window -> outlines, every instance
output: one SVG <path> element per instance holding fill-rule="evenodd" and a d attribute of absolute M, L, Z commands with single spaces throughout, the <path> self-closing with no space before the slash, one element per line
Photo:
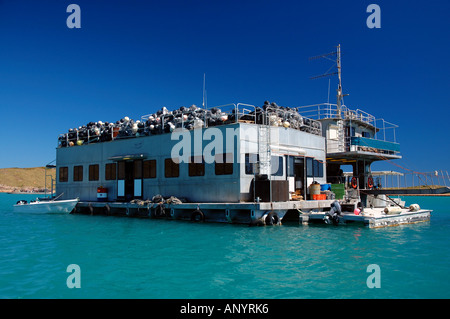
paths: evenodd
<path fill-rule="evenodd" d="M 97 164 L 93 164 L 95 165 L 89 165 L 89 181 L 98 181 L 99 179 L 99 165 Z"/>
<path fill-rule="evenodd" d="M 311 158 L 306 158 L 306 173 L 307 177 L 311 177 L 315 176 L 313 174 L 314 171 L 313 170 L 313 160 L 315 159 Z"/>
<path fill-rule="evenodd" d="M 225 154 L 217 154 L 215 157 L 215 174 L 218 175 L 232 175 L 233 173 L 233 154 L 229 153 Z"/>
<path fill-rule="evenodd" d="M 83 166 L 74 166 L 73 175 L 73 181 L 83 181 Z"/>
<path fill-rule="evenodd" d="M 317 160 L 314 160 L 313 163 L 314 177 L 323 177 L 323 163 Z"/>
<path fill-rule="evenodd" d="M 272 156 L 271 159 L 271 175 L 274 176 L 283 176 L 283 157 L 276 156 Z"/>
<path fill-rule="evenodd" d="M 188 165 L 189 171 L 189 176 L 204 176 L 205 174 L 205 163 L 203 157 L 204 156 L 192 156 L 190 161 Z"/>
<path fill-rule="evenodd" d="M 312 158 L 306 158 L 306 160 L 307 168 L 306 166 L 307 172 L 307 177 L 323 177 L 323 162 L 316 160 Z"/>
<path fill-rule="evenodd" d="M 143 178 L 156 178 L 156 160 L 147 160 L 143 162 Z"/>
<path fill-rule="evenodd" d="M 294 162 L 295 158 L 292 156 L 287 156 L 287 166 L 286 170 L 287 172 L 287 176 L 293 177 L 295 176 L 294 167 Z"/>
<path fill-rule="evenodd" d="M 68 182 L 68 167 L 60 167 L 59 170 L 59 182 Z"/>
<path fill-rule="evenodd" d="M 125 161 L 120 161 L 117 163 L 118 167 L 117 172 L 117 176 L 119 180 L 124 180 L 125 178 Z"/>
<path fill-rule="evenodd" d="M 116 178 L 116 163 L 110 163 L 105 165 L 105 180 L 115 180 Z"/>
<path fill-rule="evenodd" d="M 370 133 L 365 131 L 362 132 L 362 137 L 369 138 L 370 138 Z"/>
<path fill-rule="evenodd" d="M 256 174 L 257 164 L 259 160 L 259 154 L 246 153 L 245 156 L 245 174 L 250 175 Z"/>
<path fill-rule="evenodd" d="M 142 169 L 143 161 L 141 160 L 135 160 L 134 163 L 134 179 L 142 179 Z"/>
<path fill-rule="evenodd" d="M 167 158 L 169 159 L 165 159 L 165 176 L 166 178 L 179 177 L 179 160 L 175 158 L 175 162 L 172 158 Z"/>

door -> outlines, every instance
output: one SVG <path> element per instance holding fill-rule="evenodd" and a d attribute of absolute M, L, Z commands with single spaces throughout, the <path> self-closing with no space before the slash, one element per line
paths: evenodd
<path fill-rule="evenodd" d="M 294 167 L 295 187 L 295 194 L 303 196 L 303 199 L 306 199 L 305 186 L 305 173 L 304 158 L 302 157 L 295 157 L 294 160 Z"/>
<path fill-rule="evenodd" d="M 345 150 L 346 152 L 350 151 L 350 138 L 351 140 L 350 126 L 345 126 Z"/>
<path fill-rule="evenodd" d="M 117 192 L 117 196 L 119 201 L 130 201 L 136 198 L 142 198 L 142 160 L 135 160 L 133 161 L 119 161 L 117 166 L 118 168 Z"/>
<path fill-rule="evenodd" d="M 143 160 L 136 160 L 134 161 L 133 162 L 133 198 L 142 198 L 142 187 L 143 181 L 142 177 L 143 173 Z"/>
<path fill-rule="evenodd" d="M 295 157 L 287 155 L 285 155 L 286 161 L 286 179 L 288 180 L 289 188 L 289 192 L 292 193 L 290 194 L 295 193 L 295 176 L 294 167 Z"/>

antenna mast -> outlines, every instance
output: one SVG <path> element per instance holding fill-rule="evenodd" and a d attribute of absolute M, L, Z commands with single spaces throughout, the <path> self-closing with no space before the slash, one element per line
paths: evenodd
<path fill-rule="evenodd" d="M 341 58 L 340 43 L 337 48 L 337 52 L 336 53 L 337 57 L 336 66 L 337 64 L 338 74 L 338 79 L 339 81 L 337 93 L 337 100 L 338 114 L 340 114 L 341 101 L 343 97 L 342 90 L 341 71 Z"/>
<path fill-rule="evenodd" d="M 314 79 L 331 76 L 338 75 L 338 79 L 337 100 L 337 113 L 339 117 L 341 113 L 341 109 L 342 101 L 343 97 L 349 94 L 343 94 L 342 91 L 341 65 L 341 51 L 340 44 L 337 45 L 337 51 L 309 58 L 309 60 L 313 60 L 321 58 L 325 58 L 335 63 L 323 74 L 309 78 Z M 329 73 L 335 66 L 338 68 L 336 72 Z M 336 56 L 335 60 L 329 57 L 331 56 Z"/>
<path fill-rule="evenodd" d="M 203 98 L 202 107 L 205 108 L 206 106 L 207 101 L 206 100 L 206 75 L 204 72 L 203 85 Z"/>

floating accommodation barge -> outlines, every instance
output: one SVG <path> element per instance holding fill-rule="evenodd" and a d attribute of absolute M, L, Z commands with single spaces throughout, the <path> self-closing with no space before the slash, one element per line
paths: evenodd
<path fill-rule="evenodd" d="M 56 154 L 56 193 L 62 194 L 62 199 L 79 198 L 76 213 L 117 215 L 219 222 L 272 225 L 288 221 L 307 223 L 323 221 L 336 199 L 342 209 L 338 223 L 360 222 L 370 227 L 381 227 L 429 220 L 430 212 L 419 207 L 395 209 L 405 203 L 391 201 L 382 194 L 373 195 L 369 192 L 374 189 L 370 166 L 375 161 L 401 158 L 399 145 L 395 140 L 395 125 L 360 110 L 351 110 L 341 104 L 342 90 L 339 83 L 337 104 L 320 104 L 293 108 L 280 106 L 266 101 L 262 107 L 239 103 L 210 108 L 184 107 L 171 111 L 164 108 L 137 121 L 124 118 L 114 123 L 92 122 L 59 136 Z M 344 177 L 341 167 L 350 164 L 354 173 L 351 179 Z"/>
<path fill-rule="evenodd" d="M 398 215 L 354 214 L 356 208 L 366 207 L 366 213 L 377 201 L 377 207 L 385 208 L 389 204 L 363 192 L 371 189 L 370 165 L 373 161 L 400 158 L 398 143 L 376 138 L 386 127 L 386 122 L 381 121 L 382 127 L 377 127 L 375 118 L 360 111 L 353 111 L 341 106 L 338 113 L 337 105 L 325 104 L 296 108 L 285 108 L 266 102 L 261 108 L 245 104 L 232 104 L 205 110 L 193 106 L 169 113 L 165 108 L 156 114 L 145 116 L 136 122 L 126 118 L 113 124 L 99 122 L 90 124 L 60 136 L 56 160 L 57 172 L 56 193 L 64 193 L 63 198 L 80 197 L 80 202 L 76 208 L 76 213 L 120 215 L 252 224 L 277 224 L 282 221 L 321 222 L 335 199 L 340 200 L 343 208 L 342 222 L 361 222 L 371 227 L 375 227 L 420 221 L 429 219 L 429 212 L 423 210 L 411 212 L 400 219 Z M 342 174 L 340 166 L 352 164 L 355 189 Z M 330 185 L 330 189 L 317 192 L 318 185 Z M 396 128 L 390 124 L 388 128 Z"/>

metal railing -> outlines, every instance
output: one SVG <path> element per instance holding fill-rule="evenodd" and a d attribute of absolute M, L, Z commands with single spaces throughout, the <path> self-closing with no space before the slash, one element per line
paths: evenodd
<path fill-rule="evenodd" d="M 373 137 L 368 138 L 363 136 L 358 137 L 344 132 L 340 132 L 341 138 L 327 139 L 327 152 L 340 152 L 349 151 L 351 146 L 359 150 L 375 151 L 385 153 L 395 153 L 399 152 L 396 140 L 396 135 L 395 131 L 398 126 L 381 118 L 378 118 L 360 109 L 352 110 L 343 105 L 339 107 L 335 104 L 325 103 L 302 106 L 296 108 L 299 114 L 307 116 L 315 120 L 323 120 L 328 119 L 343 120 L 349 122 L 354 122 L 359 125 L 367 126 L 373 130 Z M 388 143 L 379 143 L 373 142 L 369 141 L 383 141 Z M 352 138 L 361 139 L 365 141 L 356 140 L 352 140 Z M 341 126 L 340 131 L 346 129 Z M 373 147 L 377 145 L 382 148 Z"/>
<path fill-rule="evenodd" d="M 420 189 L 422 188 L 426 189 L 442 187 L 446 187 L 450 186 L 450 176 L 447 170 L 437 170 L 433 172 L 406 172 L 394 174 L 384 174 L 373 178 L 379 181 L 383 188 L 395 189 L 402 188 Z"/>
<path fill-rule="evenodd" d="M 316 120 L 331 118 L 339 118 L 349 120 L 357 120 L 376 127 L 375 123 L 377 119 L 372 115 L 366 112 L 359 109 L 353 110 L 348 109 L 344 104 L 339 109 L 336 104 L 324 103 L 320 104 L 316 104 L 304 106 L 297 107 L 298 112 L 302 114 L 306 114 L 313 119 L 318 119 Z"/>
<path fill-rule="evenodd" d="M 383 140 L 387 140 L 389 138 L 386 134 L 388 129 L 393 129 L 393 140 L 395 143 L 395 130 L 398 126 L 381 118 L 378 118 L 360 109 L 352 110 L 343 105 L 339 109 L 336 104 L 324 103 L 319 104 L 296 107 L 297 111 L 301 114 L 316 120 L 329 119 L 340 119 L 354 121 L 358 121 L 371 126 L 374 128 L 377 135 L 382 134 Z M 382 139 L 378 136 L 375 136 L 375 139 Z"/>

